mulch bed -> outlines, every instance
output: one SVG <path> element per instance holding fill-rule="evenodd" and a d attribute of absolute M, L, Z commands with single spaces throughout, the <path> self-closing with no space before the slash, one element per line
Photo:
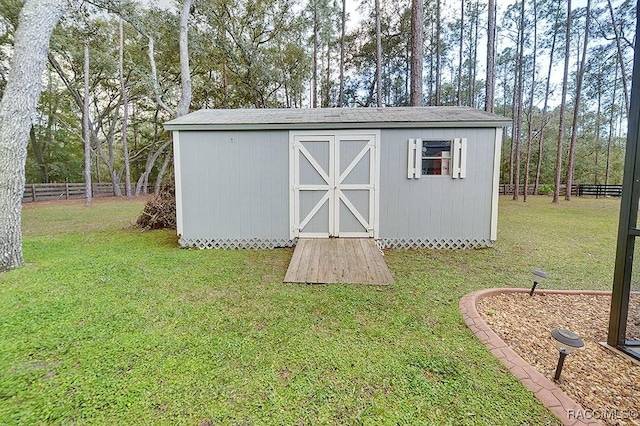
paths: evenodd
<path fill-rule="evenodd" d="M 605 295 L 534 294 L 533 298 L 526 293 L 503 293 L 478 300 L 477 310 L 487 324 L 508 345 L 528 363 L 552 381 L 559 355 L 550 331 L 556 328 L 566 328 L 578 333 L 585 343 L 585 348 L 567 357 L 558 386 L 568 395 L 585 408 L 589 415 L 609 425 L 640 425 L 640 365 L 604 347 L 599 343 L 607 341 L 611 296 Z M 627 339 L 640 339 L 640 294 L 631 295 L 627 332 Z"/>

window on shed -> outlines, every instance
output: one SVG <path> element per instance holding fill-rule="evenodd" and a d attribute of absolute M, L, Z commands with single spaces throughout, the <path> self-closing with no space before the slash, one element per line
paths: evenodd
<path fill-rule="evenodd" d="M 407 176 L 408 179 L 419 178 L 424 175 L 439 176 L 450 175 L 453 179 L 466 178 L 466 152 L 467 142 L 466 138 L 456 138 L 448 140 L 434 140 L 408 139 Z"/>
<path fill-rule="evenodd" d="M 448 175 L 451 157 L 451 140 L 446 140 L 439 141 L 433 140 L 422 140 L 422 158 L 421 165 L 422 175 Z"/>

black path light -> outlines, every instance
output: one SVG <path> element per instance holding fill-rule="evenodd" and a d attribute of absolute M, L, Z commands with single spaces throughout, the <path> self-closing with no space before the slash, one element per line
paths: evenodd
<path fill-rule="evenodd" d="M 548 278 L 548 276 L 545 272 L 541 270 L 536 269 L 532 271 L 533 276 L 534 274 L 533 285 L 530 292 L 530 297 L 531 295 L 532 297 L 538 283 L 538 279 L 544 279 Z"/>
<path fill-rule="evenodd" d="M 559 358 L 554 377 L 554 380 L 559 380 L 560 376 L 566 356 L 584 346 L 584 342 L 575 332 L 565 329 L 554 329 L 551 333 L 553 338 L 555 339 L 556 346 L 559 351 Z"/>

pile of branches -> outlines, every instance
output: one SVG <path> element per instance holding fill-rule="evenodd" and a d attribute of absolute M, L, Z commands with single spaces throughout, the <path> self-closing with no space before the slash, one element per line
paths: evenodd
<path fill-rule="evenodd" d="M 163 182 L 159 194 L 153 199 L 147 202 L 142 213 L 138 218 L 136 223 L 138 227 L 144 230 L 169 229 L 176 230 L 176 211 L 175 192 L 174 177 L 173 173 Z"/>

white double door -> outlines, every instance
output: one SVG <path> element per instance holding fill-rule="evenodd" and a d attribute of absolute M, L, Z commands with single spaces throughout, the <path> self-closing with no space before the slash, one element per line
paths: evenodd
<path fill-rule="evenodd" d="M 368 237 L 377 238 L 378 226 L 378 213 L 379 157 L 378 152 L 379 132 L 343 132 L 320 133 L 292 132 L 290 133 L 291 237 L 321 238 L 332 237 Z"/>

